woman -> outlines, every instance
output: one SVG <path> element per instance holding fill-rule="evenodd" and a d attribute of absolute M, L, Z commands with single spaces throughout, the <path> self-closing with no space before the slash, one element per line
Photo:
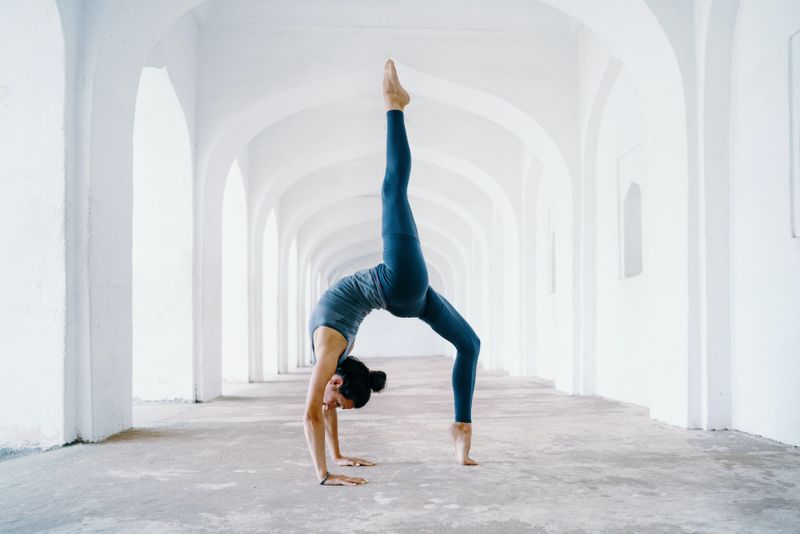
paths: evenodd
<path fill-rule="evenodd" d="M 316 364 L 311 375 L 307 397 L 304 425 L 307 442 L 321 485 L 354 485 L 366 483 L 364 478 L 332 474 L 327 470 L 324 438 L 326 434 L 332 455 L 338 465 L 373 466 L 369 460 L 341 456 L 339 449 L 336 409 L 361 408 L 369 400 L 371 391 L 381 391 L 387 376 L 379 371 L 369 371 L 363 363 L 348 355 L 352 348 L 359 325 L 372 309 L 385 309 L 397 317 L 418 317 L 457 348 L 452 375 L 455 405 L 455 421 L 451 427 L 457 461 L 464 465 L 478 465 L 469 456 L 471 441 L 471 407 L 480 342 L 472 328 L 450 303 L 429 285 L 427 270 L 407 193 L 411 163 L 411 155 L 405 130 L 403 109 L 411 100 L 399 82 L 392 59 L 385 63 L 383 87 L 387 121 L 387 166 L 382 188 L 382 219 L 383 263 L 340 279 L 323 294 L 311 315 L 309 329 Z"/>

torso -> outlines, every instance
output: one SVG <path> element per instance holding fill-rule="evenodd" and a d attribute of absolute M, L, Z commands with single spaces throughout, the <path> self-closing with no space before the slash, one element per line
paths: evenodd
<path fill-rule="evenodd" d="M 346 341 L 346 346 L 339 358 L 340 362 L 351 352 L 360 325 L 363 320 L 372 310 L 385 308 L 385 302 L 376 273 L 376 267 L 360 270 L 348 276 L 339 279 L 325 291 L 312 311 L 309 322 L 309 332 L 314 350 L 314 331 L 321 326 L 326 326 L 338 332 Z"/>

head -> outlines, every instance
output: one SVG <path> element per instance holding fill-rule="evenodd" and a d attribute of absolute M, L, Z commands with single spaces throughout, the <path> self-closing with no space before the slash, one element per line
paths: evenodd
<path fill-rule="evenodd" d="M 369 400 L 372 391 L 379 392 L 385 387 L 386 375 L 383 371 L 370 371 L 363 362 L 352 356 L 348 356 L 339 365 L 326 386 L 323 397 L 323 403 L 330 408 L 339 407 L 346 409 L 363 407 Z"/>

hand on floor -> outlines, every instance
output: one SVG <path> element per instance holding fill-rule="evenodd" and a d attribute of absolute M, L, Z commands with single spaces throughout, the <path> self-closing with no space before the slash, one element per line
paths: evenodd
<path fill-rule="evenodd" d="M 342 456 L 334 460 L 336 464 L 342 466 L 373 466 L 376 464 L 368 460 L 359 458 Z"/>
<path fill-rule="evenodd" d="M 322 485 L 347 486 L 352 486 L 364 484 L 368 481 L 364 478 L 356 477 L 351 477 L 344 475 L 340 475 L 330 474 L 327 478 Z"/>

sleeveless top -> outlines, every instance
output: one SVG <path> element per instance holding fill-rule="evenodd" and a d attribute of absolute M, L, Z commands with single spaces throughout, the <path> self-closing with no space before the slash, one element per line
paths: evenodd
<path fill-rule="evenodd" d="M 339 362 L 343 361 L 351 351 L 360 325 L 366 316 L 374 309 L 383 309 L 387 308 L 385 295 L 378 279 L 377 270 L 378 266 L 361 270 L 339 279 L 324 292 L 312 311 L 309 322 L 309 333 L 311 337 L 312 354 L 314 350 L 313 332 L 320 326 L 327 326 L 340 332 L 347 339 L 347 346 L 339 358 Z"/>

